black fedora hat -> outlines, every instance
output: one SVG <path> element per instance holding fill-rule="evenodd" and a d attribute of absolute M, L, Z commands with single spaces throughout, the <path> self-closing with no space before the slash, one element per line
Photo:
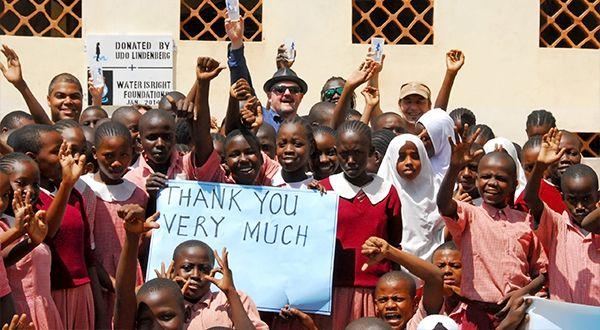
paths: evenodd
<path fill-rule="evenodd" d="M 276 83 L 284 81 L 290 81 L 294 82 L 298 84 L 303 94 L 307 92 L 308 87 L 305 81 L 298 77 L 296 73 L 292 69 L 284 67 L 277 70 L 273 76 L 273 77 L 266 81 L 263 87 L 263 89 L 267 94 Z"/>

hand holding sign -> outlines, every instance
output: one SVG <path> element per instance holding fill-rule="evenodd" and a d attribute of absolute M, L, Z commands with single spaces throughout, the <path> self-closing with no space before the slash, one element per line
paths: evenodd
<path fill-rule="evenodd" d="M 386 258 L 388 254 L 390 247 L 389 243 L 381 238 L 375 237 L 371 237 L 363 244 L 361 253 L 370 259 L 362 266 L 361 270 L 364 271 L 370 266 L 374 265 L 380 262 Z"/>
<path fill-rule="evenodd" d="M 221 71 L 226 68 L 221 66 L 219 62 L 209 57 L 199 57 L 197 60 L 197 65 L 196 70 L 197 80 L 200 82 L 207 82 L 213 79 L 218 76 Z"/>

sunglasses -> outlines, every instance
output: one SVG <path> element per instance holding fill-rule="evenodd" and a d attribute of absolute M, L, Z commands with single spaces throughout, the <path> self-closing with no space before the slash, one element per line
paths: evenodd
<path fill-rule="evenodd" d="M 332 88 L 325 90 L 323 94 L 326 99 L 330 99 L 334 97 L 333 96 L 337 94 L 341 96 L 341 95 L 343 91 L 343 87 L 338 87 L 336 88 Z"/>
<path fill-rule="evenodd" d="M 281 85 L 277 86 L 274 86 L 271 90 L 271 92 L 273 92 L 278 95 L 284 94 L 286 91 L 287 89 L 290 93 L 291 94 L 297 94 L 302 92 L 301 88 L 297 86 L 286 86 Z"/>

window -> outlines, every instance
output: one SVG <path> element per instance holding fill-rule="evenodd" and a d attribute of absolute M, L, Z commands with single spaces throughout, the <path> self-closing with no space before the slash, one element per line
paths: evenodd
<path fill-rule="evenodd" d="M 600 48 L 600 1 L 596 0 L 540 0 L 540 38 L 539 43 L 540 47 L 559 48 L 587 48 L 596 49 Z"/>
<path fill-rule="evenodd" d="M 369 43 L 372 37 L 383 37 L 388 44 L 433 44 L 433 0 L 352 0 L 352 35 L 353 43 Z"/>
<path fill-rule="evenodd" d="M 180 40 L 209 40 L 218 41 L 227 40 L 224 24 L 227 14 L 225 10 L 225 0 L 181 0 L 180 25 Z M 262 0 L 240 0 L 240 15 L 244 18 L 245 33 L 245 41 L 262 41 Z"/>
<path fill-rule="evenodd" d="M 82 24 L 81 15 L 81 0 L 5 0 L 0 3 L 0 35 L 31 36 L 59 37 L 72 38 L 81 38 L 81 28 Z"/>
<path fill-rule="evenodd" d="M 596 158 L 600 157 L 600 133 L 587 133 L 579 132 L 575 133 L 582 143 L 583 147 L 581 152 L 583 157 L 589 157 Z"/>

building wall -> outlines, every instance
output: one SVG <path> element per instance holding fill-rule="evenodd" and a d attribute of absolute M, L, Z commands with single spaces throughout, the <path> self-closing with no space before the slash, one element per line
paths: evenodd
<path fill-rule="evenodd" d="M 425 46 L 385 46 L 386 62 L 381 77 L 382 108 L 386 111 L 397 111 L 399 85 L 410 80 L 424 81 L 436 95 L 445 71 L 444 53 L 455 47 L 466 53 L 466 62 L 455 83 L 450 102 L 450 108 L 462 106 L 474 110 L 480 122 L 493 126 L 495 133 L 523 144 L 526 138 L 524 130 L 526 116 L 531 110 L 544 108 L 553 112 L 561 128 L 582 132 L 600 132 L 600 51 L 584 49 L 555 49 L 539 47 L 539 1 L 505 0 L 436 0 L 434 11 L 434 44 Z M 195 58 L 200 55 L 213 57 L 225 64 L 227 42 L 199 41 L 179 41 L 179 0 L 85 0 L 83 4 L 83 39 L 73 39 L 0 36 L 0 41 L 14 47 L 20 55 L 25 76 L 35 95 L 40 99 L 46 98 L 48 81 L 56 74 L 67 71 L 76 74 L 83 82 L 85 77 L 84 37 L 88 34 L 170 34 L 176 42 L 174 82 L 178 90 L 187 91 L 193 82 Z M 322 83 L 332 75 L 347 76 L 365 56 L 368 46 L 351 44 L 351 3 L 347 0 L 263 0 L 263 42 L 246 43 L 246 55 L 260 99 L 265 100 L 261 85 L 274 73 L 276 48 L 288 36 L 295 38 L 297 45 L 297 60 L 293 68 L 309 85 L 309 90 L 302 103 L 300 113 L 305 114 L 318 99 Z M 225 114 L 229 76 L 224 71 L 214 82 L 211 91 L 212 112 L 220 118 Z M 2 79 L 0 83 L 0 115 L 26 106 L 16 91 Z M 359 111 L 363 103 L 359 95 Z"/>

